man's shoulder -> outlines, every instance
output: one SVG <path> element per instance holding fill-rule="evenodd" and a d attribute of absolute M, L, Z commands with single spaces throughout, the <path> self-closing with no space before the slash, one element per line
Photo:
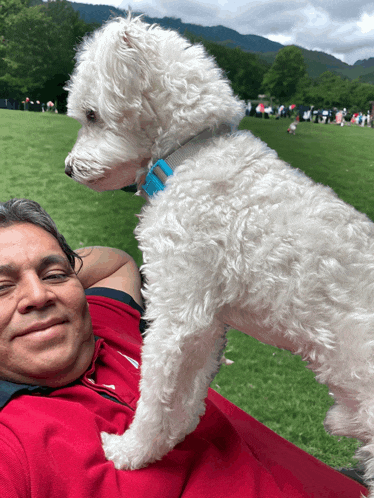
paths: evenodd
<path fill-rule="evenodd" d="M 106 287 L 92 287 L 85 290 L 86 296 L 99 296 L 108 298 L 118 302 L 126 304 L 130 306 L 136 310 L 142 315 L 144 311 L 142 307 L 138 305 L 134 299 L 127 293 L 123 291 L 119 291 L 119 290 Z"/>
<path fill-rule="evenodd" d="M 145 335 L 146 323 L 142 318 L 144 311 L 128 293 L 114 289 L 103 287 L 93 287 L 85 290 L 86 297 L 90 305 L 90 311 L 94 326 L 103 326 L 113 329 L 121 334 L 126 331 L 132 336 L 139 336 L 140 331 L 140 337 Z M 98 333 L 99 337 L 102 334 Z"/>

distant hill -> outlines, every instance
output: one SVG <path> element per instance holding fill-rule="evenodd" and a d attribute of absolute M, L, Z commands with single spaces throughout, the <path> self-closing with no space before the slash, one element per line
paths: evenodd
<path fill-rule="evenodd" d="M 201 36 L 208 40 L 239 47 L 245 50 L 253 52 L 276 52 L 284 46 L 280 44 L 269 40 L 263 37 L 255 35 L 242 35 L 232 29 L 221 26 L 208 27 L 182 22 L 181 19 L 165 17 L 163 18 L 153 18 L 148 16 L 144 16 L 144 20 L 151 24 L 158 24 L 165 28 L 168 28 L 176 30 L 183 34 L 186 30 L 198 36 Z M 101 24 L 106 21 L 111 17 L 124 15 L 125 11 L 117 8 L 105 5 L 94 5 L 71 2 L 72 7 L 79 12 L 82 18 L 87 22 L 97 22 Z"/>
<path fill-rule="evenodd" d="M 365 68 L 372 68 L 374 65 L 374 58 L 370 58 L 368 59 L 355 61 L 354 66 L 361 66 Z"/>
<path fill-rule="evenodd" d="M 248 34 L 243 35 L 232 29 L 221 26 L 207 27 L 183 22 L 179 19 L 173 17 L 155 18 L 144 16 L 144 20 L 151 24 L 156 23 L 163 27 L 179 31 L 182 35 L 187 31 L 203 38 L 232 48 L 237 47 L 245 51 L 257 53 L 260 58 L 270 63 L 274 62 L 277 52 L 285 46 L 260 36 Z M 315 78 L 327 70 L 349 79 L 359 78 L 363 81 L 374 84 L 374 58 L 357 61 L 353 66 L 349 65 L 330 55 L 319 51 L 311 51 L 300 47 L 303 53 L 309 76 Z M 86 22 L 96 22 L 101 24 L 113 17 L 124 15 L 126 11 L 107 5 L 95 5 L 70 2 L 72 6 Z"/>
<path fill-rule="evenodd" d="M 104 23 L 107 20 L 114 15 L 116 16 L 120 16 L 124 14 L 124 11 L 111 6 L 105 5 L 99 5 L 85 4 L 73 2 L 69 2 L 74 9 L 79 12 L 81 18 L 87 22 L 96 22 L 100 24 Z"/>

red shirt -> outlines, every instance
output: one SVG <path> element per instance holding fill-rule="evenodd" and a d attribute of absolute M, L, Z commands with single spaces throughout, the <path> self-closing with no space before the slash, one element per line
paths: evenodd
<path fill-rule="evenodd" d="M 144 469 L 129 471 L 116 470 L 112 462 L 106 460 L 101 444 L 100 432 L 123 433 L 132 421 L 139 393 L 141 336 L 139 329 L 141 310 L 128 295 L 115 291 L 111 298 L 98 295 L 88 296 L 96 343 L 92 364 L 83 377 L 72 384 L 58 389 L 41 388 L 0 382 L 0 429 L 0 498 L 214 498 L 218 497 L 257 498 L 360 498 L 360 492 L 369 493 L 366 489 L 325 465 L 280 437 L 213 391 L 209 390 L 206 412 L 196 430 L 160 461 Z M 92 289 L 93 293 L 106 293 L 109 289 Z"/>

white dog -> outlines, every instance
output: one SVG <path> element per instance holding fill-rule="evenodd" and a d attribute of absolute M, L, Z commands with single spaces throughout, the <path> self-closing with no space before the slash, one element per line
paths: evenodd
<path fill-rule="evenodd" d="M 145 24 L 140 19 L 118 18 L 107 24 L 84 42 L 78 54 L 76 68 L 69 84 L 68 114 L 82 123 L 78 139 L 66 162 L 66 172 L 74 179 L 98 191 L 118 189 L 137 181 L 144 182 L 143 174 L 160 157 L 175 165 L 175 174 L 167 178 L 165 189 L 153 195 L 143 209 L 136 233 L 144 257 L 146 316 L 150 323 L 142 353 L 141 395 L 132 425 L 124 435 L 103 435 L 104 450 L 117 468 L 140 468 L 162 457 L 196 427 L 203 412 L 208 387 L 220 364 L 220 357 L 225 344 L 225 324 L 270 344 L 293 351 L 307 360 L 318 381 L 328 385 L 337 403 L 327 414 L 326 426 L 332 433 L 358 438 L 365 443 L 359 454 L 367 462 L 367 476 L 374 475 L 374 227 L 368 218 L 340 200 L 330 189 L 315 183 L 282 161 L 263 143 L 247 132 L 218 136 L 228 130 L 223 123 L 231 123 L 244 114 L 244 106 L 233 94 L 228 82 L 201 46 L 193 45 L 174 32 Z M 196 140 L 167 157 L 171 152 L 196 135 Z"/>

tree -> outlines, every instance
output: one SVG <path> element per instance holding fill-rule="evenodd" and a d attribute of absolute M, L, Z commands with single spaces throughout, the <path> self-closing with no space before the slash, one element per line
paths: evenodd
<path fill-rule="evenodd" d="M 337 107 L 341 107 L 341 103 L 347 98 L 347 92 L 348 88 L 346 84 L 347 82 L 340 76 L 336 74 L 329 71 L 326 71 L 317 78 L 317 82 L 319 93 L 323 98 L 324 107 L 330 108 Z"/>
<path fill-rule="evenodd" d="M 295 46 L 286 46 L 278 52 L 274 62 L 270 69 L 265 75 L 263 81 L 263 86 L 266 92 L 279 99 L 280 101 L 285 100 L 289 100 L 297 91 L 300 82 L 304 80 L 307 75 L 306 65 L 304 59 L 301 49 Z"/>
<path fill-rule="evenodd" d="M 296 102 L 313 105 L 317 108 L 336 108 L 340 109 L 345 108 L 349 109 L 353 112 L 365 112 L 371 107 L 370 102 L 374 100 L 374 85 L 361 83 L 358 79 L 351 81 L 327 70 L 315 80 L 310 80 L 309 85 L 300 84 L 297 94 L 294 97 Z"/>
<path fill-rule="evenodd" d="M 34 98 L 53 100 L 61 96 L 61 101 L 65 98 L 62 86 L 73 70 L 74 64 L 75 47 L 86 33 L 93 30 L 97 25 L 88 24 L 83 21 L 66 0 L 56 0 L 21 9 L 6 17 L 3 22 L 3 29 L 5 40 L 5 55 L 3 59 L 4 68 L 0 77 L 0 82 L 6 83 L 12 90 L 12 97 L 21 98 L 27 96 Z"/>
<path fill-rule="evenodd" d="M 18 13 L 23 10 L 29 6 L 29 0 L 2 0 L 0 7 L 0 36 L 4 36 L 4 32 L 5 24 L 6 19 Z"/>
<path fill-rule="evenodd" d="M 21 11 L 27 8 L 28 4 L 28 0 L 2 0 L 0 7 L 0 77 L 5 75 L 6 69 L 6 65 L 4 59 L 6 55 L 7 38 L 5 32 L 5 25 L 8 18 L 17 14 Z M 9 84 L 5 81 L 0 79 L 0 95 L 6 95 L 9 89 Z"/>
<path fill-rule="evenodd" d="M 255 99 L 261 91 L 261 87 L 264 74 L 268 70 L 269 66 L 266 62 L 260 61 L 256 54 L 245 52 L 237 47 L 233 48 L 227 47 L 223 45 L 209 41 L 186 31 L 184 34 L 192 43 L 199 43 L 203 44 L 207 52 L 214 57 L 219 67 L 225 72 L 226 76 L 230 81 L 234 92 L 243 100 Z"/>
<path fill-rule="evenodd" d="M 38 5 L 30 8 L 23 9 L 5 19 L 4 28 L 6 43 L 4 62 L 5 64 L 5 73 L 0 78 L 15 89 L 18 97 L 26 92 L 31 92 L 43 81 L 48 59 L 49 45 L 48 39 L 50 36 L 51 26 L 42 10 Z"/>
<path fill-rule="evenodd" d="M 374 101 L 374 87 L 372 84 L 364 83 L 360 83 L 359 80 L 353 80 L 350 84 L 350 94 L 351 102 L 350 107 L 353 112 L 366 112 L 371 109 L 371 102 Z"/>

